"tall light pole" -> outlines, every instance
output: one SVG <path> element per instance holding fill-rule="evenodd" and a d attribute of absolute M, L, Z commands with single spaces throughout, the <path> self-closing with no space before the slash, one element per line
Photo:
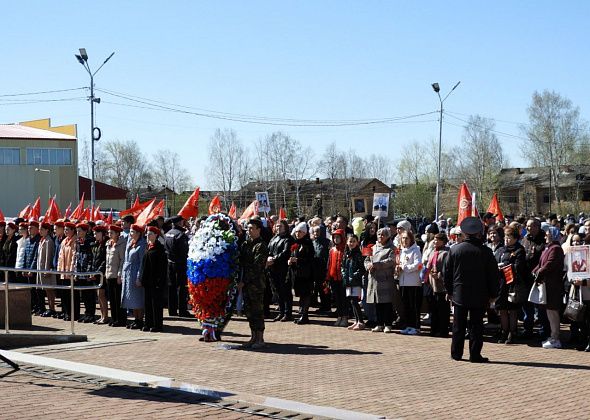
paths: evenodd
<path fill-rule="evenodd" d="M 436 193 L 435 216 L 435 222 L 438 221 L 440 205 L 440 198 L 441 182 L 440 178 L 441 170 L 441 161 L 442 139 L 443 112 L 443 106 L 444 102 L 449 96 L 459 85 L 461 81 L 458 81 L 445 97 L 441 99 L 440 91 L 440 87 L 438 83 L 433 83 L 432 86 L 433 90 L 437 93 L 440 103 L 439 131 L 438 159 L 437 166 L 437 176 Z"/>
<path fill-rule="evenodd" d="M 47 169 L 37 168 L 35 168 L 35 172 L 44 172 L 49 174 L 48 178 L 49 182 L 49 186 L 48 191 L 49 195 L 49 199 L 51 199 L 52 195 L 51 194 L 51 170 Z"/>
<path fill-rule="evenodd" d="M 99 140 L 101 137 L 101 132 L 99 128 L 94 126 L 94 103 L 100 103 L 100 98 L 95 98 L 94 93 L 94 84 L 93 79 L 96 74 L 110 59 L 114 54 L 114 52 L 109 55 L 96 71 L 92 72 L 88 63 L 88 56 L 85 48 L 79 48 L 79 54 L 75 54 L 78 61 L 83 66 L 90 76 L 90 97 L 89 97 L 91 108 L 91 205 L 94 209 L 96 200 L 95 187 L 95 157 L 94 142 Z"/>

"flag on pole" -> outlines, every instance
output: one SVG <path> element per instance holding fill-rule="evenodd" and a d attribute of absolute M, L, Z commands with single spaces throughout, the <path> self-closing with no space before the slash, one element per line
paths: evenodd
<path fill-rule="evenodd" d="M 235 219 L 237 218 L 237 208 L 234 202 L 232 202 L 230 209 L 228 214 L 230 218 Z"/>
<path fill-rule="evenodd" d="M 90 208 L 85 208 L 87 209 L 84 209 L 79 219 L 80 220 L 84 220 L 88 221 L 90 218 Z"/>
<path fill-rule="evenodd" d="M 71 215 L 71 219 L 76 220 L 82 220 L 82 216 L 84 212 L 84 191 L 78 205 L 73 211 Z"/>
<path fill-rule="evenodd" d="M 193 217 L 197 217 L 199 212 L 198 206 L 198 202 L 200 193 L 200 187 L 196 187 L 195 191 L 190 195 L 178 214 L 180 216 L 187 220 Z"/>
<path fill-rule="evenodd" d="M 504 216 L 501 210 L 497 196 L 497 193 L 494 193 L 489 206 L 487 210 L 487 212 L 491 213 L 494 215 L 496 215 L 496 219 L 500 221 L 504 221 Z"/>
<path fill-rule="evenodd" d="M 5 217 L 2 211 L 1 210 L 0 208 L 0 222 L 5 222 Z"/>
<path fill-rule="evenodd" d="M 50 199 L 49 205 L 44 217 L 43 221 L 52 224 L 56 222 L 61 216 L 59 209 L 53 197 L 52 199 Z"/>
<path fill-rule="evenodd" d="M 104 219 L 101 213 L 100 208 L 100 203 L 94 210 L 93 218 L 95 222 L 100 220 L 104 220 Z"/>
<path fill-rule="evenodd" d="M 120 217 L 122 218 L 127 215 L 132 215 L 136 218 L 150 203 L 152 201 L 146 201 L 145 203 L 141 203 L 137 205 L 135 204 L 130 208 L 120 212 Z"/>
<path fill-rule="evenodd" d="M 64 219 L 68 219 L 70 217 L 72 210 L 71 212 L 71 207 L 72 203 L 70 202 L 64 213 Z"/>
<path fill-rule="evenodd" d="M 458 210 L 457 225 L 460 225 L 463 219 L 472 215 L 472 198 L 466 183 L 464 182 L 461 186 L 458 197 Z"/>
<path fill-rule="evenodd" d="M 156 198 L 154 198 L 148 202 L 146 206 L 137 217 L 136 220 L 136 224 L 140 226 L 145 226 L 151 220 L 148 220 L 152 213 L 155 204 Z"/>
<path fill-rule="evenodd" d="M 472 207 L 471 216 L 474 217 L 480 217 L 477 207 L 476 194 L 475 190 L 472 194 Z"/>
<path fill-rule="evenodd" d="M 137 193 L 136 196 L 136 198 L 132 206 L 132 208 L 135 207 L 139 207 L 140 205 L 139 197 Z"/>
<path fill-rule="evenodd" d="M 285 220 L 287 219 L 287 215 L 285 210 L 282 206 L 279 210 L 278 220 Z"/>
<path fill-rule="evenodd" d="M 213 214 L 218 213 L 221 211 L 221 203 L 220 199 L 218 195 L 216 195 L 211 201 L 209 205 L 209 215 Z"/>
<path fill-rule="evenodd" d="M 30 202 L 26 207 L 21 210 L 18 215 L 19 218 L 28 219 L 32 210 Z"/>
<path fill-rule="evenodd" d="M 106 224 L 108 225 L 112 225 L 113 223 L 113 214 L 112 207 L 109 214 L 109 215 L 106 220 Z"/>
<path fill-rule="evenodd" d="M 31 220 L 39 221 L 41 214 L 41 208 L 40 197 L 38 197 L 35 202 L 32 208 L 29 217 L 30 221 Z"/>
<path fill-rule="evenodd" d="M 255 199 L 245 210 L 239 219 L 240 221 L 249 219 L 251 217 L 258 214 L 258 206 L 259 202 Z"/>

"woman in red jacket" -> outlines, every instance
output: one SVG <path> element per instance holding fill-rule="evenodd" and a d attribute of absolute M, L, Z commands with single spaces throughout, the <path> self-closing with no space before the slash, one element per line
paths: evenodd
<path fill-rule="evenodd" d="M 329 283 L 336 302 L 336 311 L 338 319 L 333 326 L 348 327 L 348 308 L 346 304 L 346 297 L 345 290 L 342 279 L 342 274 L 341 269 L 346 245 L 345 236 L 345 231 L 342 229 L 338 229 L 332 233 L 333 245 L 329 252 L 327 276 L 327 280 Z"/>

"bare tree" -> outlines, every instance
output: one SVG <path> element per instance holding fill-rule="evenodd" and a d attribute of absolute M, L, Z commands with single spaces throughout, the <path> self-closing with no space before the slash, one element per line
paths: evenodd
<path fill-rule="evenodd" d="M 560 181 L 560 167 L 568 163 L 576 161 L 581 145 L 585 150 L 588 139 L 588 128 L 587 123 L 581 120 L 579 108 L 568 99 L 553 91 L 546 90 L 541 93 L 534 91 L 532 98 L 532 103 L 527 109 L 529 120 L 529 125 L 521 127 L 527 139 L 523 142 L 523 155 L 532 165 L 549 167 L 554 187 L 554 194 L 559 208 L 561 205 L 561 197 L 559 193 Z"/>
<path fill-rule="evenodd" d="M 462 145 L 457 148 L 456 154 L 462 157 L 457 163 L 457 173 L 459 177 L 466 181 L 471 188 L 478 194 L 482 202 L 488 201 L 492 196 L 496 188 L 496 178 L 503 166 L 508 163 L 508 159 L 494 131 L 495 125 L 493 121 L 477 115 L 469 117 L 468 123 L 464 128 Z"/>
<path fill-rule="evenodd" d="M 150 184 L 151 180 L 151 176 L 148 170 L 148 162 L 144 155 L 141 153 L 139 145 L 134 141 L 126 141 L 115 140 L 104 143 L 106 177 L 110 184 L 129 191 L 130 196 L 137 194 L 140 188 Z"/>
<path fill-rule="evenodd" d="M 209 165 L 207 169 L 208 182 L 215 188 L 223 192 L 227 207 L 232 202 L 234 190 L 239 186 L 240 163 L 246 153 L 235 131 L 230 129 L 222 130 L 218 128 L 210 139 L 209 148 Z"/>
<path fill-rule="evenodd" d="M 106 143 L 101 143 L 99 144 L 95 144 L 95 179 L 104 182 L 108 182 L 108 173 L 107 169 L 108 165 L 108 156 L 100 145 L 105 146 Z M 79 165 L 80 175 L 89 178 L 91 177 L 91 157 L 90 142 L 87 140 L 83 140 L 82 143 L 81 159 L 79 161 Z"/>
<path fill-rule="evenodd" d="M 371 178 L 376 178 L 387 184 L 391 183 L 393 180 L 393 166 L 391 160 L 385 156 L 381 155 L 371 154 L 368 158 L 366 164 L 366 175 Z"/>
<path fill-rule="evenodd" d="M 153 180 L 154 184 L 164 186 L 172 190 L 176 193 L 179 193 L 187 189 L 191 186 L 191 180 L 186 168 L 182 167 L 180 161 L 180 157 L 177 153 L 167 149 L 157 151 L 153 156 L 153 158 L 155 169 L 153 176 Z"/>

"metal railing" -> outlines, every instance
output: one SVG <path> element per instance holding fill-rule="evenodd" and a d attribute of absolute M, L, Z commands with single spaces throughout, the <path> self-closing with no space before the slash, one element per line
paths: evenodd
<path fill-rule="evenodd" d="M 97 290 L 103 287 L 104 281 L 104 275 L 100 272 L 82 272 L 43 270 L 36 270 L 20 268 L 4 267 L 0 267 L 0 271 L 4 271 L 5 315 L 5 333 L 10 334 L 9 317 L 9 289 L 21 289 L 26 288 L 31 289 L 35 288 L 40 289 L 53 289 L 70 290 L 70 307 L 71 335 L 75 335 L 75 320 L 74 312 L 75 304 L 74 299 L 75 295 L 74 291 L 79 290 Z M 48 274 L 59 275 L 69 276 L 70 285 L 50 285 L 14 282 L 9 282 L 9 272 L 20 273 Z M 98 285 L 78 286 L 75 285 L 76 278 L 83 277 L 91 277 L 100 276 L 100 281 Z"/>

